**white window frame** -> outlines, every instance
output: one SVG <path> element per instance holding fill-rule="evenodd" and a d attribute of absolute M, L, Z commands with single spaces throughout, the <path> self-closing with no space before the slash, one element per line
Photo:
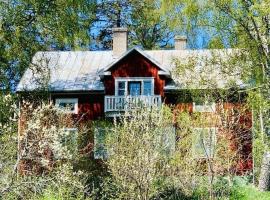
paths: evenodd
<path fill-rule="evenodd" d="M 125 95 L 123 96 L 127 96 L 128 94 L 128 82 L 133 81 L 141 82 L 141 92 L 143 96 L 144 88 L 144 81 L 151 81 L 151 95 L 154 95 L 154 77 L 127 77 L 129 78 L 123 77 L 118 77 L 116 78 L 115 79 L 115 96 L 119 96 L 118 91 L 118 82 L 125 82 Z"/>
<path fill-rule="evenodd" d="M 56 108 L 57 107 L 62 110 L 63 110 L 67 113 L 68 113 L 78 114 L 78 98 L 56 98 L 55 101 Z M 60 103 L 63 103 L 61 102 L 68 103 L 74 103 L 74 110 L 62 109 L 59 107 Z"/>
<path fill-rule="evenodd" d="M 217 127 L 195 127 L 197 128 L 193 128 L 193 134 L 197 134 L 195 133 L 195 129 L 196 131 L 200 130 L 204 130 L 207 129 L 209 133 L 211 131 L 213 134 L 213 144 L 212 149 L 213 147 L 212 151 L 211 149 L 212 153 L 211 155 L 207 155 L 207 157 L 205 154 L 208 152 L 204 152 L 204 155 L 198 155 L 198 151 L 197 153 L 194 146 L 195 144 L 193 142 L 195 141 L 192 141 L 192 152 L 194 158 L 213 158 L 216 145 L 217 141 Z M 193 136 L 194 138 L 194 135 Z M 208 151 L 209 153 L 209 150 Z"/>
<path fill-rule="evenodd" d="M 198 104 L 195 102 L 193 102 L 193 112 L 216 112 L 216 103 L 212 102 L 213 103 L 204 102 L 203 105 L 199 104 Z M 199 110 L 198 107 L 201 107 Z"/>

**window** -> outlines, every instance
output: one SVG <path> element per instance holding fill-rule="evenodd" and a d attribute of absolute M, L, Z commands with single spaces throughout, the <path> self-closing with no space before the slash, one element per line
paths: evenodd
<path fill-rule="evenodd" d="M 201 103 L 195 102 L 193 104 L 193 111 L 196 112 L 215 112 L 215 107 L 216 107 L 215 103 L 211 103 L 205 102 Z"/>
<path fill-rule="evenodd" d="M 129 81 L 128 84 L 128 94 L 132 96 L 136 96 L 141 95 L 141 82 L 139 81 Z"/>
<path fill-rule="evenodd" d="M 176 141 L 176 135 L 175 128 L 172 124 L 172 126 L 165 127 L 161 129 L 161 137 L 162 135 L 161 143 L 159 147 L 159 151 L 160 150 L 166 155 L 173 155 L 171 154 L 175 151 Z"/>
<path fill-rule="evenodd" d="M 97 159 L 107 159 L 108 157 L 107 148 L 106 150 L 105 144 L 106 134 L 106 130 L 103 128 L 95 128 L 94 133 L 94 158 Z"/>
<path fill-rule="evenodd" d="M 115 83 L 115 95 L 121 96 L 128 95 L 134 96 L 143 95 L 153 95 L 154 93 L 154 79 L 153 77 L 149 77 L 145 78 L 143 77 L 137 78 L 132 77 L 128 78 L 116 78 Z"/>
<path fill-rule="evenodd" d="M 123 81 L 119 81 L 118 84 L 118 95 L 120 96 L 124 96 L 125 95 L 126 87 L 126 83 Z"/>
<path fill-rule="evenodd" d="M 71 113 L 78 114 L 78 98 L 57 98 L 56 101 L 56 106 L 61 109 L 67 111 L 65 112 Z"/>
<path fill-rule="evenodd" d="M 213 128 L 196 128 L 194 129 L 193 142 L 192 147 L 193 145 L 193 153 L 194 157 L 199 158 L 212 158 L 214 155 L 214 150 L 216 142 L 216 128 L 212 127 Z"/>
<path fill-rule="evenodd" d="M 147 80 L 143 82 L 144 88 L 143 95 L 151 95 L 152 93 L 152 82 Z"/>
<path fill-rule="evenodd" d="M 71 153 L 77 152 L 77 144 L 78 130 L 75 128 L 64 128 L 61 134 L 60 136 L 59 134 L 59 139 L 60 143 L 62 146 L 63 147 Z"/>

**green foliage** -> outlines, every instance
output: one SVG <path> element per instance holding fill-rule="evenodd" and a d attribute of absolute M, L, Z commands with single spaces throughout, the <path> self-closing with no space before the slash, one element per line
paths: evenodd
<path fill-rule="evenodd" d="M 156 0 L 111 0 L 109 1 L 101 1 L 97 3 L 97 14 L 98 18 L 94 26 L 100 28 L 96 37 L 97 47 L 98 48 L 106 49 L 111 48 L 112 33 L 110 28 L 115 27 L 128 27 L 129 34 L 129 38 L 128 38 L 130 46 L 139 45 L 146 49 L 152 49 L 168 47 L 169 40 L 171 39 L 173 35 L 166 22 L 165 21 L 164 16 L 160 11 L 160 1 Z"/>
<path fill-rule="evenodd" d="M 85 178 L 81 172 L 74 172 L 72 166 L 69 164 L 65 164 L 55 168 L 55 170 L 45 175 L 25 176 L 17 177 L 12 186 L 8 188 L 8 192 L 3 193 L 1 197 L 4 199 L 20 199 L 18 198 L 27 199 L 83 199 L 84 193 L 84 182 Z"/>
<path fill-rule="evenodd" d="M 31 61 L 33 54 L 41 50 L 47 50 L 53 48 L 58 49 L 77 49 L 88 48 L 89 42 L 88 30 L 94 18 L 95 10 L 95 2 L 86 0 L 69 1 L 61 0 L 54 1 L 32 0 L 21 0 L 17 1 L 14 0 L 10 1 L 1 1 L 0 4 L 0 60 L 0 89 L 13 90 Z"/>
<path fill-rule="evenodd" d="M 172 133 L 172 129 L 167 129 L 172 127 L 172 115 L 170 109 L 164 106 L 161 109 L 157 108 L 148 108 L 135 110 L 128 112 L 122 117 L 121 117 L 119 122 L 115 121 L 114 127 L 107 134 L 107 147 L 109 154 L 108 160 L 106 162 L 113 179 L 120 188 L 119 199 L 148 199 L 158 190 L 155 186 L 156 181 L 158 181 L 159 177 L 163 176 L 169 166 L 167 161 L 170 157 L 169 151 L 166 151 L 166 142 L 170 143 L 166 140 Z"/>
<path fill-rule="evenodd" d="M 235 185 L 232 190 L 230 197 L 230 199 L 245 200 L 255 200 L 253 199 L 268 200 L 270 197 L 270 192 L 263 192 L 258 190 L 257 188 L 250 184 L 246 185 Z"/>
<path fill-rule="evenodd" d="M 168 22 L 172 27 L 185 29 L 189 34 L 202 35 L 205 33 L 209 36 L 210 34 L 210 41 L 208 46 L 213 47 L 220 48 L 220 46 L 238 48 L 247 53 L 251 59 L 252 65 L 249 69 L 252 74 L 252 78 L 255 78 L 258 85 L 262 84 L 266 84 L 270 74 L 269 71 L 270 62 L 269 43 L 269 5 L 269 0 L 257 1 L 246 1 L 238 0 L 234 1 L 228 0 L 202 1 L 198 0 L 188 1 L 185 0 L 181 1 L 172 0 L 168 1 L 162 1 L 162 7 L 164 11 L 170 13 Z M 195 30 L 203 30 L 197 32 Z"/>
<path fill-rule="evenodd" d="M 6 93 L 8 94 L 0 92 L 0 136 L 5 133 L 4 132 L 8 131 L 7 128 L 13 129 L 9 131 L 16 131 L 17 123 L 18 109 L 17 111 L 16 101 L 17 99 L 15 95 L 14 94 Z"/>

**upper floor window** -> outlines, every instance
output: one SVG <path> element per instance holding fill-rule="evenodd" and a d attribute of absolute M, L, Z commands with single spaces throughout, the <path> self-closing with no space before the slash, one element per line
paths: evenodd
<path fill-rule="evenodd" d="M 202 102 L 204 103 L 193 102 L 193 111 L 196 112 L 215 112 L 216 108 L 216 107 L 215 103 L 211 102 L 212 103 L 206 102 Z"/>
<path fill-rule="evenodd" d="M 125 95 L 126 91 L 126 82 L 124 81 L 119 81 L 118 84 L 118 95 L 121 96 Z"/>
<path fill-rule="evenodd" d="M 120 96 L 129 95 L 133 96 L 144 95 L 153 95 L 154 93 L 154 79 L 153 77 L 145 78 L 136 78 L 130 77 L 132 78 L 116 78 L 115 83 L 115 95 Z"/>
<path fill-rule="evenodd" d="M 78 113 L 78 98 L 57 98 L 55 102 L 56 106 L 57 107 L 69 113 L 79 114 Z"/>
<path fill-rule="evenodd" d="M 143 95 L 151 95 L 153 93 L 152 82 L 148 80 L 145 80 L 144 83 L 144 88 Z"/>

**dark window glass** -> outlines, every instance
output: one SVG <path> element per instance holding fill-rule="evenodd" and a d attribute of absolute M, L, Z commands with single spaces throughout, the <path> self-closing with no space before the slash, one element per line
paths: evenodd
<path fill-rule="evenodd" d="M 125 95 L 125 82 L 124 81 L 120 81 L 119 83 L 118 81 L 118 95 L 121 96 Z"/>

